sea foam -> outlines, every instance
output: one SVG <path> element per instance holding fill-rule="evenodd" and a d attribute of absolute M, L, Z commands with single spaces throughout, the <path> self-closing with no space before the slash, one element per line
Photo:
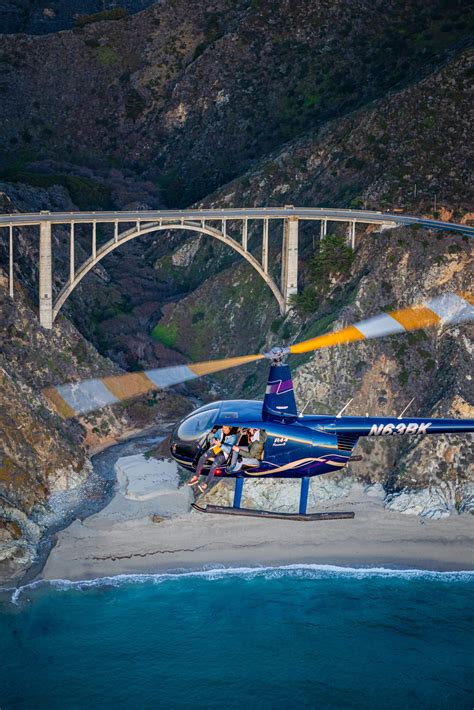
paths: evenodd
<path fill-rule="evenodd" d="M 443 582 L 474 582 L 474 570 L 442 571 L 415 569 L 401 569 L 381 567 L 351 567 L 332 565 L 302 563 L 278 566 L 238 567 L 214 566 L 193 571 L 185 570 L 177 570 L 170 572 L 148 574 L 125 574 L 100 577 L 88 580 L 69 580 L 65 579 L 39 580 L 14 588 L 0 588 L 0 592 L 11 593 L 11 602 L 17 604 L 22 596 L 29 591 L 47 588 L 57 591 L 67 591 L 73 589 L 85 590 L 102 586 L 117 587 L 129 584 L 160 584 L 171 581 L 175 582 L 188 578 L 202 578 L 208 581 L 214 581 L 233 576 L 251 580 L 257 577 L 268 579 L 287 577 L 309 579 L 325 579 L 333 577 L 347 577 L 360 580 L 374 577 L 383 578 L 401 578 L 407 580 L 431 579 Z"/>

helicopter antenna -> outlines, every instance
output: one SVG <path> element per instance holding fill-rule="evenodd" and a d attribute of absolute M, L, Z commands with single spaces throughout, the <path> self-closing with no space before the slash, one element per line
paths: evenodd
<path fill-rule="evenodd" d="M 298 416 L 301 417 L 302 417 L 307 407 L 311 401 L 312 398 L 315 394 L 315 387 L 310 397 L 307 400 L 305 404 L 300 412 Z"/>
<path fill-rule="evenodd" d="M 297 416 L 302 417 L 307 407 L 310 402 L 312 397 L 309 397 L 299 414 L 299 415 Z"/>
<path fill-rule="evenodd" d="M 401 419 L 405 413 L 414 401 L 415 397 L 414 396 L 406 406 L 398 417 L 398 419 Z"/>
<path fill-rule="evenodd" d="M 336 416 L 336 418 L 341 418 L 342 415 L 349 405 L 353 400 L 353 398 L 351 398 L 344 406 L 339 412 Z"/>

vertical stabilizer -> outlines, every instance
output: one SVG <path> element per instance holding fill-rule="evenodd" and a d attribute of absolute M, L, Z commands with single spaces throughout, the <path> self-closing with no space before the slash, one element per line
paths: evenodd
<path fill-rule="evenodd" d="M 269 375 L 262 411 L 263 418 L 277 420 L 294 420 L 297 416 L 297 412 L 290 367 L 286 364 L 271 364 Z"/>

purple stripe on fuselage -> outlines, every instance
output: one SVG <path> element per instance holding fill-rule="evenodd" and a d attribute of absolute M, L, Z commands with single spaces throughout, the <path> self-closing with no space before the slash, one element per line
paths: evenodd
<path fill-rule="evenodd" d="M 266 394 L 275 394 L 279 395 L 284 394 L 293 390 L 292 380 L 280 381 L 274 382 L 270 382 L 267 387 Z"/>

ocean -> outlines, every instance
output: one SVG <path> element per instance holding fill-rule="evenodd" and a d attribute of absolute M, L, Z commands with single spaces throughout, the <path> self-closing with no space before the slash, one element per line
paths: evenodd
<path fill-rule="evenodd" d="M 84 583 L 35 583 L 15 592 L 4 592 L 0 602 L 0 707 L 33 709 L 118 708 L 335 708 L 472 709 L 474 704 L 473 573 L 367 570 L 297 565 L 284 568 L 218 570 L 198 573 L 116 577 Z"/>

